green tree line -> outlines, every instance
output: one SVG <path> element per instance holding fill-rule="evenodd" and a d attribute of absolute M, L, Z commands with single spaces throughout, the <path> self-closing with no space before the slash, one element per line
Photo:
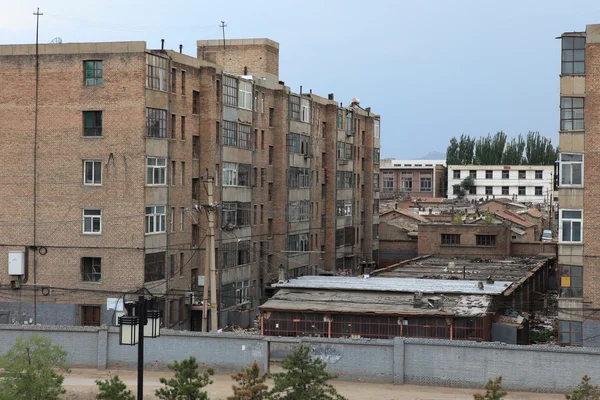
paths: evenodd
<path fill-rule="evenodd" d="M 549 139 L 543 136 L 538 132 L 529 132 L 525 138 L 520 134 L 515 138 L 509 140 L 504 132 L 500 131 L 494 135 L 490 134 L 477 138 L 462 134 L 459 139 L 452 137 L 446 152 L 446 159 L 447 165 L 551 165 L 555 162 L 557 155 L 556 150 Z"/>

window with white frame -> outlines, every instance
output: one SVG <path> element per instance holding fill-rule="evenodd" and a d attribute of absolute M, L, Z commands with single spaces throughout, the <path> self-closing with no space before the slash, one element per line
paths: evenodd
<path fill-rule="evenodd" d="M 413 176 L 412 172 L 404 172 L 404 170 L 401 174 L 401 190 L 405 192 L 412 192 L 413 184 Z"/>
<path fill-rule="evenodd" d="M 421 172 L 420 175 L 420 191 L 423 192 L 431 192 L 432 190 L 432 174 L 428 172 Z"/>
<path fill-rule="evenodd" d="M 559 168 L 560 186 L 581 186 L 583 182 L 583 154 L 565 153 L 559 153 Z"/>
<path fill-rule="evenodd" d="M 294 167 L 290 167 L 288 174 L 288 186 L 291 188 L 306 188 L 310 187 L 310 169 L 308 168 Z"/>
<path fill-rule="evenodd" d="M 238 103 L 238 80 L 230 76 L 223 75 L 223 103 L 230 106 L 237 107 Z"/>
<path fill-rule="evenodd" d="M 307 99 L 302 98 L 304 99 L 301 99 L 301 110 L 300 121 L 302 122 L 306 122 L 306 123 L 310 122 L 310 101 Z"/>
<path fill-rule="evenodd" d="M 379 119 L 375 119 L 374 122 L 374 136 L 375 138 L 379 138 L 380 136 L 380 121 Z"/>
<path fill-rule="evenodd" d="M 253 83 L 241 80 L 239 82 L 238 106 L 240 108 L 252 110 L 252 84 Z"/>
<path fill-rule="evenodd" d="M 253 135 L 252 126 L 250 125 L 238 124 L 239 131 L 238 146 L 241 148 L 252 149 L 254 140 L 253 139 Z"/>
<path fill-rule="evenodd" d="M 581 210 L 560 210 L 560 220 L 559 224 L 560 230 L 560 237 L 562 242 L 582 242 L 582 227 L 583 221 L 582 217 L 583 211 Z"/>
<path fill-rule="evenodd" d="M 221 225 L 224 227 L 228 225 L 233 226 L 246 226 L 251 224 L 251 203 L 233 202 L 223 202 L 221 208 Z"/>
<path fill-rule="evenodd" d="M 146 185 L 166 185 L 166 158 L 152 157 L 147 157 L 147 178 Z"/>
<path fill-rule="evenodd" d="M 310 204 L 310 200 L 302 200 L 298 201 L 290 201 L 288 208 L 288 222 L 309 221 L 311 213 Z"/>
<path fill-rule="evenodd" d="M 222 168 L 222 182 L 223 186 L 250 186 L 250 171 L 251 167 L 250 164 L 240 164 L 236 163 L 224 162 Z"/>
<path fill-rule="evenodd" d="M 102 181 L 102 162 L 97 160 L 84 160 L 84 185 L 101 185 Z"/>
<path fill-rule="evenodd" d="M 101 234 L 101 225 L 102 211 L 99 209 L 83 209 L 83 234 Z"/>
<path fill-rule="evenodd" d="M 350 200 L 337 200 L 336 203 L 336 216 L 352 216 L 352 201 Z"/>
<path fill-rule="evenodd" d="M 146 224 L 146 234 L 161 233 L 165 232 L 166 217 L 165 210 L 165 206 L 148 206 L 145 208 Z"/>
<path fill-rule="evenodd" d="M 394 172 L 386 171 L 384 171 L 383 174 L 382 182 L 383 186 L 382 188 L 384 192 L 393 192 L 394 190 Z"/>

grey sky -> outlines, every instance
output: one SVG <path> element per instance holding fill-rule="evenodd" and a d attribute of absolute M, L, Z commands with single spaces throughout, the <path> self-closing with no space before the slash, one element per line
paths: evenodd
<path fill-rule="evenodd" d="M 59 36 L 64 42 L 144 40 L 150 48 L 159 48 L 161 38 L 165 38 L 167 47 L 175 49 L 183 43 L 185 53 L 196 56 L 196 39 L 221 39 L 220 20 L 226 20 L 226 38 L 268 37 L 280 43 L 280 78 L 295 91 L 312 89 L 321 96 L 333 92 L 337 101 L 349 104 L 352 97 L 358 97 L 363 107 L 369 106 L 382 116 L 382 157 L 417 158 L 431 151 L 444 151 L 451 136 L 465 133 L 477 136 L 503 130 L 510 136 L 536 129 L 557 143 L 560 57 L 560 44 L 554 38 L 563 32 L 585 30 L 585 25 L 600 22 L 600 1 L 512 0 L 498 1 L 466 0 L 406 1 L 306 0 L 299 2 L 280 0 L 227 1 L 135 0 L 82 2 L 71 0 L 0 0 L 0 44 L 33 43 L 35 39 L 35 18 L 32 14 L 38 6 L 43 14 L 40 24 L 40 42 L 46 43 Z"/>

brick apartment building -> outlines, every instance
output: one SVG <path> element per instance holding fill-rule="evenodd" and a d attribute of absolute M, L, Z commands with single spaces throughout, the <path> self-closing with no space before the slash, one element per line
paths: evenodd
<path fill-rule="evenodd" d="M 559 342 L 567 345 L 600 346 L 600 316 L 597 311 L 600 306 L 600 278 L 597 259 L 600 255 L 600 244 L 598 240 L 598 226 L 600 222 L 600 206 L 599 202 L 600 188 L 597 184 L 598 177 L 599 147 L 600 130 L 597 122 L 600 112 L 599 96 L 597 83 L 600 78 L 600 25 L 587 25 L 585 32 L 570 32 L 561 34 L 560 117 L 559 137 L 558 174 L 559 210 L 558 259 L 560 275 L 559 320 Z"/>
<path fill-rule="evenodd" d="M 39 82 L 36 108 L 36 58 L 34 45 L 0 45 L 0 129 L 4 165 L 0 252 L 2 262 L 0 315 L 9 322 L 87 325 L 114 323 L 115 311 L 106 306 L 125 293 L 146 289 L 157 297 L 167 328 L 198 329 L 202 317 L 188 294 L 201 298 L 205 259 L 206 215 L 208 178 L 214 178 L 214 199 L 217 209 L 216 247 L 221 325 L 239 321 L 241 308 L 255 310 L 270 283 L 275 280 L 281 264 L 289 276 L 357 270 L 362 262 L 373 262 L 378 250 L 379 116 L 355 103 L 344 108 L 331 94 L 323 98 L 301 90 L 294 94 L 279 78 L 279 44 L 266 38 L 222 41 L 198 41 L 198 58 L 167 50 L 149 50 L 144 42 L 45 44 L 39 46 Z"/>
<path fill-rule="evenodd" d="M 403 197 L 420 198 L 440 198 L 445 196 L 445 160 L 406 160 L 382 159 L 380 166 L 380 176 L 381 198 Z"/>

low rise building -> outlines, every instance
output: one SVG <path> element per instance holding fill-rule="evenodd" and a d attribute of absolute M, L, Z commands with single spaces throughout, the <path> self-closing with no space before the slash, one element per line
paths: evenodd
<path fill-rule="evenodd" d="M 443 197 L 445 193 L 445 160 L 405 160 L 383 159 L 380 164 L 381 194 L 381 198 L 400 197 L 424 198 L 433 197 Z"/>

